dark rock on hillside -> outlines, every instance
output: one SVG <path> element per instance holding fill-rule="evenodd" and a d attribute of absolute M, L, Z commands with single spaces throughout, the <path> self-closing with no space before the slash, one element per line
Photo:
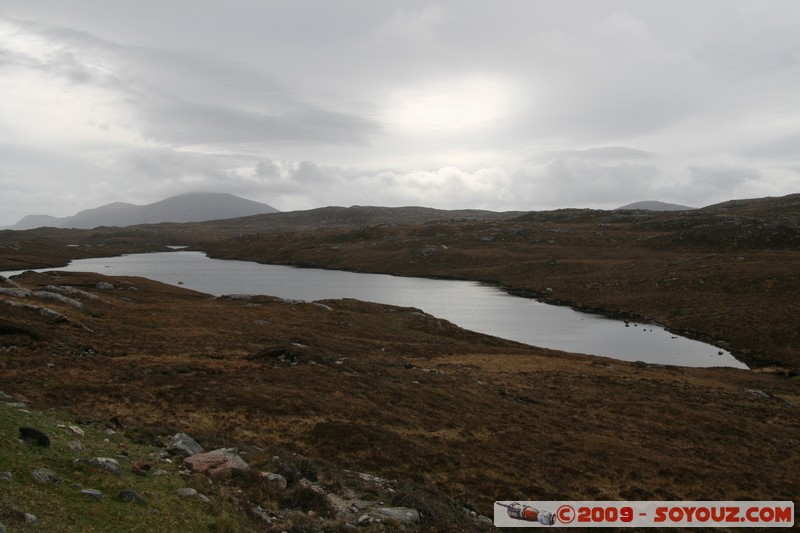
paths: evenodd
<path fill-rule="evenodd" d="M 50 447 L 50 440 L 48 436 L 43 432 L 39 430 L 33 428 L 25 427 L 20 427 L 19 430 L 20 434 L 23 439 L 34 443 L 42 447 Z"/>

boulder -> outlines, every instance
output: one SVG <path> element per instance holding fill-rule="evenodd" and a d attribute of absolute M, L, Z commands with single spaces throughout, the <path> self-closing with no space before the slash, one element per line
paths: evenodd
<path fill-rule="evenodd" d="M 216 480 L 225 479 L 229 479 L 236 474 L 248 474 L 251 470 L 249 466 L 238 454 L 235 448 L 227 449 L 223 448 L 208 452 L 194 455 L 183 460 L 193 472 L 205 473 L 211 478 Z"/>
<path fill-rule="evenodd" d="M 142 505 L 144 506 L 148 505 L 147 501 L 132 490 L 123 490 L 118 494 L 118 499 L 124 502 L 134 503 L 138 505 Z"/>
<path fill-rule="evenodd" d="M 407 507 L 386 507 L 373 510 L 369 513 L 369 517 L 383 520 L 387 519 L 395 521 L 399 523 L 418 523 L 420 519 L 419 512 L 415 509 Z"/>
<path fill-rule="evenodd" d="M 284 490 L 287 488 L 288 484 L 287 479 L 283 476 L 279 474 L 267 472 L 259 472 L 259 477 L 265 481 L 271 488 L 277 491 Z"/>
<path fill-rule="evenodd" d="M 203 449 L 192 437 L 184 433 L 178 433 L 171 437 L 169 442 L 166 448 L 168 452 L 186 457 L 205 452 Z"/>
<path fill-rule="evenodd" d="M 112 458 L 104 457 L 93 457 L 95 458 L 81 459 L 76 459 L 74 463 L 84 463 L 97 469 L 111 474 L 117 476 L 121 476 L 123 472 L 117 460 Z"/>
<path fill-rule="evenodd" d="M 50 439 L 46 434 L 39 430 L 33 428 L 25 427 L 20 427 L 19 430 L 21 438 L 34 443 L 42 447 L 50 447 Z"/>
<path fill-rule="evenodd" d="M 59 476 L 51 470 L 46 468 L 41 468 L 30 471 L 32 476 L 33 476 L 35 480 L 41 483 L 58 483 L 60 480 Z"/>
<path fill-rule="evenodd" d="M 80 490 L 80 494 L 89 497 L 97 499 L 101 499 L 102 497 L 102 492 L 96 489 L 92 489 L 90 488 L 88 489 L 84 489 Z"/>

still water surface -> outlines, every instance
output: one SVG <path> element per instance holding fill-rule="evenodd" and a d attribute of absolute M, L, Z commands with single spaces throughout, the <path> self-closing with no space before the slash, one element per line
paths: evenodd
<path fill-rule="evenodd" d="M 200 252 L 176 251 L 76 260 L 66 267 L 47 270 L 89 271 L 108 275 L 139 276 L 215 295 L 232 294 L 266 294 L 288 299 L 311 301 L 326 299 L 351 298 L 372 302 L 417 308 L 467 329 L 533 345 L 572 352 L 607 356 L 629 361 L 700 367 L 722 366 L 748 368 L 727 352 L 713 346 L 672 334 L 657 326 L 632 323 L 627 328 L 624 322 L 510 295 L 494 287 L 474 282 L 415 278 L 314 269 L 306 269 L 241 261 L 210 259 Z"/>

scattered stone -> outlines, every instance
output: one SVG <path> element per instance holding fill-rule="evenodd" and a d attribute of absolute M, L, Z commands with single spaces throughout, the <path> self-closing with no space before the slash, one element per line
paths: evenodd
<path fill-rule="evenodd" d="M 116 288 L 113 284 L 101 281 L 96 284 L 96 288 L 100 290 L 112 290 Z"/>
<path fill-rule="evenodd" d="M 206 496 L 200 493 L 194 488 L 185 487 L 177 490 L 177 494 L 182 497 L 191 498 L 196 498 L 205 503 L 209 503 L 210 499 Z"/>
<path fill-rule="evenodd" d="M 93 457 L 95 458 L 81 459 L 76 459 L 74 463 L 84 463 L 97 469 L 111 474 L 117 476 L 121 476 L 123 472 L 117 460 L 109 457 Z"/>
<path fill-rule="evenodd" d="M 102 492 L 96 489 L 82 489 L 80 492 L 82 495 L 95 498 L 96 499 L 101 499 L 103 495 L 102 496 Z"/>
<path fill-rule="evenodd" d="M 5 402 L 5 405 L 10 408 L 26 409 L 27 407 L 26 403 L 20 402 Z"/>
<path fill-rule="evenodd" d="M 407 507 L 386 507 L 376 509 L 370 512 L 368 518 L 378 520 L 389 519 L 402 523 L 418 523 L 420 519 L 419 512 L 415 509 Z"/>
<path fill-rule="evenodd" d="M 769 394 L 761 390 L 755 389 L 746 389 L 746 392 L 758 397 L 767 399 L 771 398 Z"/>
<path fill-rule="evenodd" d="M 80 427 L 71 425 L 69 426 L 68 426 L 71 431 L 76 434 L 82 436 L 84 436 L 85 432 Z"/>
<path fill-rule="evenodd" d="M 129 490 L 124 490 L 119 493 L 118 499 L 125 502 L 134 503 L 138 505 L 148 505 L 147 501 L 136 493 L 135 491 L 127 489 Z"/>
<path fill-rule="evenodd" d="M 152 476 L 160 477 L 161 476 L 168 474 L 168 472 L 166 470 L 162 469 L 156 469 L 152 474 Z"/>
<path fill-rule="evenodd" d="M 148 471 L 152 468 L 152 464 L 142 461 L 137 461 L 132 464 L 132 469 L 135 474 L 142 475 L 146 475 Z"/>
<path fill-rule="evenodd" d="M 38 518 L 37 516 L 30 513 L 24 513 L 23 516 L 24 520 L 26 523 L 30 523 L 32 524 L 38 522 Z"/>
<path fill-rule="evenodd" d="M 1 391 L 0 392 L 0 401 L 6 402 L 9 401 L 13 401 L 13 397 L 8 395 L 5 393 Z"/>
<path fill-rule="evenodd" d="M 486 526 L 493 526 L 494 524 L 493 520 L 492 519 L 488 517 L 483 515 L 479 515 L 477 518 L 477 522 Z"/>
<path fill-rule="evenodd" d="M 270 487 L 277 490 L 285 490 L 288 485 L 287 479 L 283 476 L 279 474 L 267 472 L 259 472 L 259 477 L 265 480 Z"/>
<path fill-rule="evenodd" d="M 166 448 L 168 452 L 186 457 L 190 457 L 196 454 L 200 454 L 204 452 L 204 449 L 191 437 L 184 433 L 178 433 L 172 436 Z"/>
<path fill-rule="evenodd" d="M 252 515 L 267 524 L 271 524 L 274 519 L 261 507 L 257 505 L 250 506 L 250 511 Z"/>
<path fill-rule="evenodd" d="M 19 430 L 22 439 L 33 442 L 39 446 L 44 447 L 50 447 L 50 440 L 48 436 L 43 432 L 39 430 L 33 428 L 25 427 L 20 427 Z"/>
<path fill-rule="evenodd" d="M 49 469 L 45 468 L 41 468 L 30 471 L 35 480 L 41 483 L 52 483 L 54 484 L 60 482 L 60 477 L 56 473 Z"/>
<path fill-rule="evenodd" d="M 169 452 L 165 451 L 167 450 L 162 450 L 156 455 L 156 459 L 162 462 L 172 463 L 170 456 Z"/>
<path fill-rule="evenodd" d="M 251 471 L 249 466 L 238 454 L 235 448 L 227 449 L 223 448 L 200 454 L 196 454 L 185 459 L 185 462 L 193 472 L 205 473 L 214 480 L 229 479 L 236 474 L 245 474 Z"/>
<path fill-rule="evenodd" d="M 0 480 L 9 482 L 13 479 L 13 474 L 8 471 L 4 471 L 6 472 L 0 472 Z"/>
<path fill-rule="evenodd" d="M 76 440 L 72 441 L 70 441 L 66 443 L 67 448 L 72 451 L 79 452 L 79 451 L 83 451 L 83 447 L 81 442 Z"/>
<path fill-rule="evenodd" d="M 52 319 L 57 322 L 69 322 L 68 317 L 49 308 L 43 307 L 37 307 L 38 312 L 44 317 Z"/>

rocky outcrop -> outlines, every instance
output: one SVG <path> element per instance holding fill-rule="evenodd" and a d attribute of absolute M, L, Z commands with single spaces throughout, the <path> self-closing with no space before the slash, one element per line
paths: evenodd
<path fill-rule="evenodd" d="M 28 289 L 16 287 L 0 287 L 0 294 L 7 296 L 21 298 L 34 298 L 54 300 L 61 303 L 77 308 L 82 308 L 83 304 L 79 301 L 73 298 L 64 295 L 59 292 L 55 292 L 48 289 L 37 291 L 33 291 Z M 56 287 L 48 286 L 54 288 Z"/>
<path fill-rule="evenodd" d="M 204 453 L 195 454 L 185 459 L 184 462 L 193 472 L 204 473 L 214 480 L 229 479 L 237 475 L 247 474 L 251 472 L 250 466 L 239 456 L 237 448 L 223 448 Z"/>
<path fill-rule="evenodd" d="M 73 296 L 80 297 L 92 300 L 98 300 L 99 297 L 91 293 L 69 286 L 59 286 L 49 285 L 45 286 L 43 290 L 48 292 L 57 293 L 67 296 Z"/>

